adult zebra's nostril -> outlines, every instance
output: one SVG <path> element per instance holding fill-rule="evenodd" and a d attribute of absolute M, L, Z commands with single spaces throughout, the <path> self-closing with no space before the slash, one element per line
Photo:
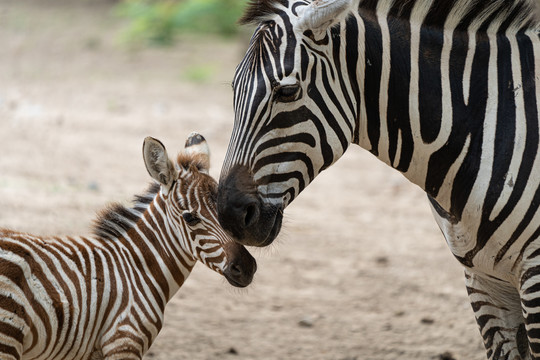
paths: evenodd
<path fill-rule="evenodd" d="M 245 228 L 249 228 L 252 225 L 257 221 L 259 216 L 259 212 L 258 207 L 256 203 L 250 203 L 245 207 L 245 211 L 244 222 Z"/>
<path fill-rule="evenodd" d="M 236 243 L 251 246 L 265 246 L 271 243 L 274 239 L 279 231 L 281 224 L 281 206 L 274 205 L 271 199 L 265 200 L 265 197 L 259 191 L 250 169 L 244 166 L 235 166 L 224 176 L 220 180 L 218 188 L 217 203 L 218 221 L 225 231 L 233 238 Z"/>

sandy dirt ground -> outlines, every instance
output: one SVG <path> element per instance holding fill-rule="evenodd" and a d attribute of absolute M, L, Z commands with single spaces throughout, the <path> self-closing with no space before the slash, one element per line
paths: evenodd
<path fill-rule="evenodd" d="M 351 148 L 335 166 L 325 172 L 287 209 L 284 230 L 272 248 L 250 249 L 260 264 L 253 286 L 241 291 L 231 288 L 223 278 L 199 264 L 168 306 L 164 328 L 144 359 L 273 359 L 376 360 L 412 359 L 475 360 L 485 359 L 483 347 L 466 294 L 461 267 L 452 256 L 431 215 L 424 193 L 360 148 Z M 141 147 L 144 137 L 151 135 L 163 140 L 171 154 L 179 150 L 190 131 L 197 130 L 205 135 L 212 150 L 212 175 L 218 176 L 232 126 L 232 96 L 230 81 L 248 41 L 184 37 L 174 48 L 130 50 L 118 41 L 119 21 L 111 13 L 111 3 L 102 1 L 0 0 L 0 226 L 40 234 L 88 234 L 94 214 L 109 201 L 126 201 L 145 188 L 150 179 L 142 162 Z M 188 81 L 202 67 L 213 74 L 204 81 Z"/>

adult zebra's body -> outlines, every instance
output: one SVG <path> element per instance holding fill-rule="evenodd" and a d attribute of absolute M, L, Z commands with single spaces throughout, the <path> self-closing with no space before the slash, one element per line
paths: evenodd
<path fill-rule="evenodd" d="M 243 287 L 250 283 L 256 268 L 256 263 L 243 246 L 234 243 L 218 224 L 215 203 L 217 184 L 208 174 L 209 156 L 206 141 L 199 134 L 193 134 L 187 139 L 185 152 L 179 154 L 176 165 L 169 160 L 166 150 L 160 142 L 149 137 L 144 141 L 143 152 L 146 166 L 151 176 L 161 184 L 153 184 L 145 195 L 137 196 L 135 206 L 129 209 L 116 204 L 103 212 L 96 222 L 95 236 L 86 237 L 38 237 L 23 233 L 0 229 L 0 359 L 92 359 L 141 359 L 162 327 L 165 306 L 183 283 L 198 259 L 213 270 L 224 275 L 232 285 Z"/>
<path fill-rule="evenodd" d="M 532 9 L 533 1 L 411 0 L 319 0 L 313 1 L 261 0 L 252 2 L 242 21 L 258 23 L 247 53 L 237 69 L 233 83 L 235 123 L 220 181 L 218 196 L 218 213 L 221 224 L 242 244 L 264 246 L 272 242 L 280 230 L 282 211 L 318 174 L 336 161 L 352 142 L 362 146 L 426 191 L 429 196 L 436 218 L 454 255 L 465 266 L 467 289 L 490 359 L 540 358 L 540 126 L 538 119 L 540 100 L 540 28 Z"/>

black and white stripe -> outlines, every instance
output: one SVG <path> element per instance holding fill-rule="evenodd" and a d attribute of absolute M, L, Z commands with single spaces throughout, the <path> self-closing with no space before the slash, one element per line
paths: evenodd
<path fill-rule="evenodd" d="M 540 148 L 540 129 L 538 118 L 540 107 L 540 27 L 531 1 L 415 0 L 334 0 L 302 1 L 266 0 L 252 2 L 242 21 L 258 24 L 246 56 L 238 67 L 233 81 L 235 123 L 220 182 L 219 199 L 227 199 L 231 188 L 240 189 L 236 178 L 250 176 L 257 193 L 236 219 L 223 214 L 229 209 L 226 200 L 220 201 L 220 221 L 240 242 L 253 245 L 268 245 L 279 231 L 279 221 L 256 232 L 251 228 L 267 205 L 282 210 L 322 171 L 337 161 L 351 143 L 360 145 L 426 191 L 438 222 L 454 255 L 466 268 L 467 287 L 490 359 L 540 359 L 540 284 Z M 241 198 L 240 191 L 235 190 L 235 199 Z"/>

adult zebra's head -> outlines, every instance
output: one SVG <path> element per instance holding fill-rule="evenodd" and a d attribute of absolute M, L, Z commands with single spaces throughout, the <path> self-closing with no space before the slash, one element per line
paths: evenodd
<path fill-rule="evenodd" d="M 350 123 L 356 112 L 356 99 L 349 93 L 357 91 L 344 83 L 342 76 L 346 65 L 338 39 L 331 39 L 334 25 L 345 19 L 358 4 L 358 0 L 316 0 L 312 1 L 258 0 L 251 3 L 240 22 L 258 24 L 245 57 L 237 68 L 233 83 L 235 120 L 234 127 L 221 176 L 218 193 L 218 212 L 220 223 L 239 242 L 246 245 L 265 246 L 272 242 L 280 231 L 283 210 L 319 173 L 337 160 L 347 148 L 355 132 Z"/>

